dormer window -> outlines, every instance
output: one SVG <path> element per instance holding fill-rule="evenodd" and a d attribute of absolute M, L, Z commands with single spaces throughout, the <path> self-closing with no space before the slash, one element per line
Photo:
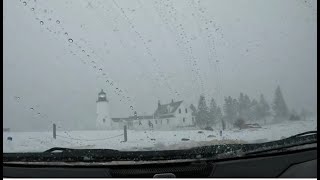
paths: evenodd
<path fill-rule="evenodd" d="M 171 112 L 171 108 L 169 104 L 167 107 L 167 112 L 170 113 Z"/>

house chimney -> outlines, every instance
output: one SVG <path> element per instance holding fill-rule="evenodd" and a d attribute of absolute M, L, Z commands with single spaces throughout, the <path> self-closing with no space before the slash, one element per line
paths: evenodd
<path fill-rule="evenodd" d="M 160 107 L 161 103 L 160 105 L 160 100 L 158 100 L 158 107 Z"/>

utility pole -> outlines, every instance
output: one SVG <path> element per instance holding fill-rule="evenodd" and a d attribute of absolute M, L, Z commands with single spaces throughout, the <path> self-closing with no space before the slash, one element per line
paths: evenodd
<path fill-rule="evenodd" d="M 127 126 L 125 124 L 124 129 L 124 142 L 127 142 Z"/>
<path fill-rule="evenodd" d="M 56 124 L 53 124 L 53 138 L 56 139 Z"/>

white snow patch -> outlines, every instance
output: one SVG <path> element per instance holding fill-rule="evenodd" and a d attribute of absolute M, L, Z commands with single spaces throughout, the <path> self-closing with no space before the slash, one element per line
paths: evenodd
<path fill-rule="evenodd" d="M 223 131 L 222 137 L 219 134 L 219 130 L 210 131 L 202 130 L 204 133 L 198 133 L 199 130 L 156 131 L 140 131 L 128 130 L 128 142 L 123 142 L 124 139 L 122 130 L 96 131 L 57 131 L 57 138 L 54 140 L 52 132 L 3 132 L 3 148 L 4 152 L 41 152 L 53 147 L 81 148 L 96 149 L 105 148 L 109 149 L 130 150 L 149 150 L 154 149 L 158 150 L 167 149 L 175 149 L 188 148 L 203 145 L 216 144 L 223 141 L 221 140 L 233 140 L 232 142 L 242 141 L 239 143 L 259 143 L 269 141 L 278 140 L 299 133 L 312 130 L 317 130 L 317 123 L 315 119 L 304 121 L 290 121 L 279 124 L 268 124 L 261 127 L 263 128 L 238 130 L 236 129 Z M 191 139 L 188 141 L 181 141 L 182 138 L 186 138 Z M 8 137 L 12 137 L 12 141 L 7 140 Z M 207 137 L 210 135 L 214 135 L 214 137 Z"/>

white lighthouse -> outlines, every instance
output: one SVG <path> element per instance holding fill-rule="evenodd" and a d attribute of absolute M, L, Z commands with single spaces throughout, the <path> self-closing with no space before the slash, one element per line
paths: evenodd
<path fill-rule="evenodd" d="M 98 95 L 98 100 L 96 101 L 97 105 L 97 114 L 96 125 L 97 129 L 111 129 L 111 119 L 109 109 L 109 103 L 106 96 L 106 94 L 101 88 L 101 90 Z"/>

